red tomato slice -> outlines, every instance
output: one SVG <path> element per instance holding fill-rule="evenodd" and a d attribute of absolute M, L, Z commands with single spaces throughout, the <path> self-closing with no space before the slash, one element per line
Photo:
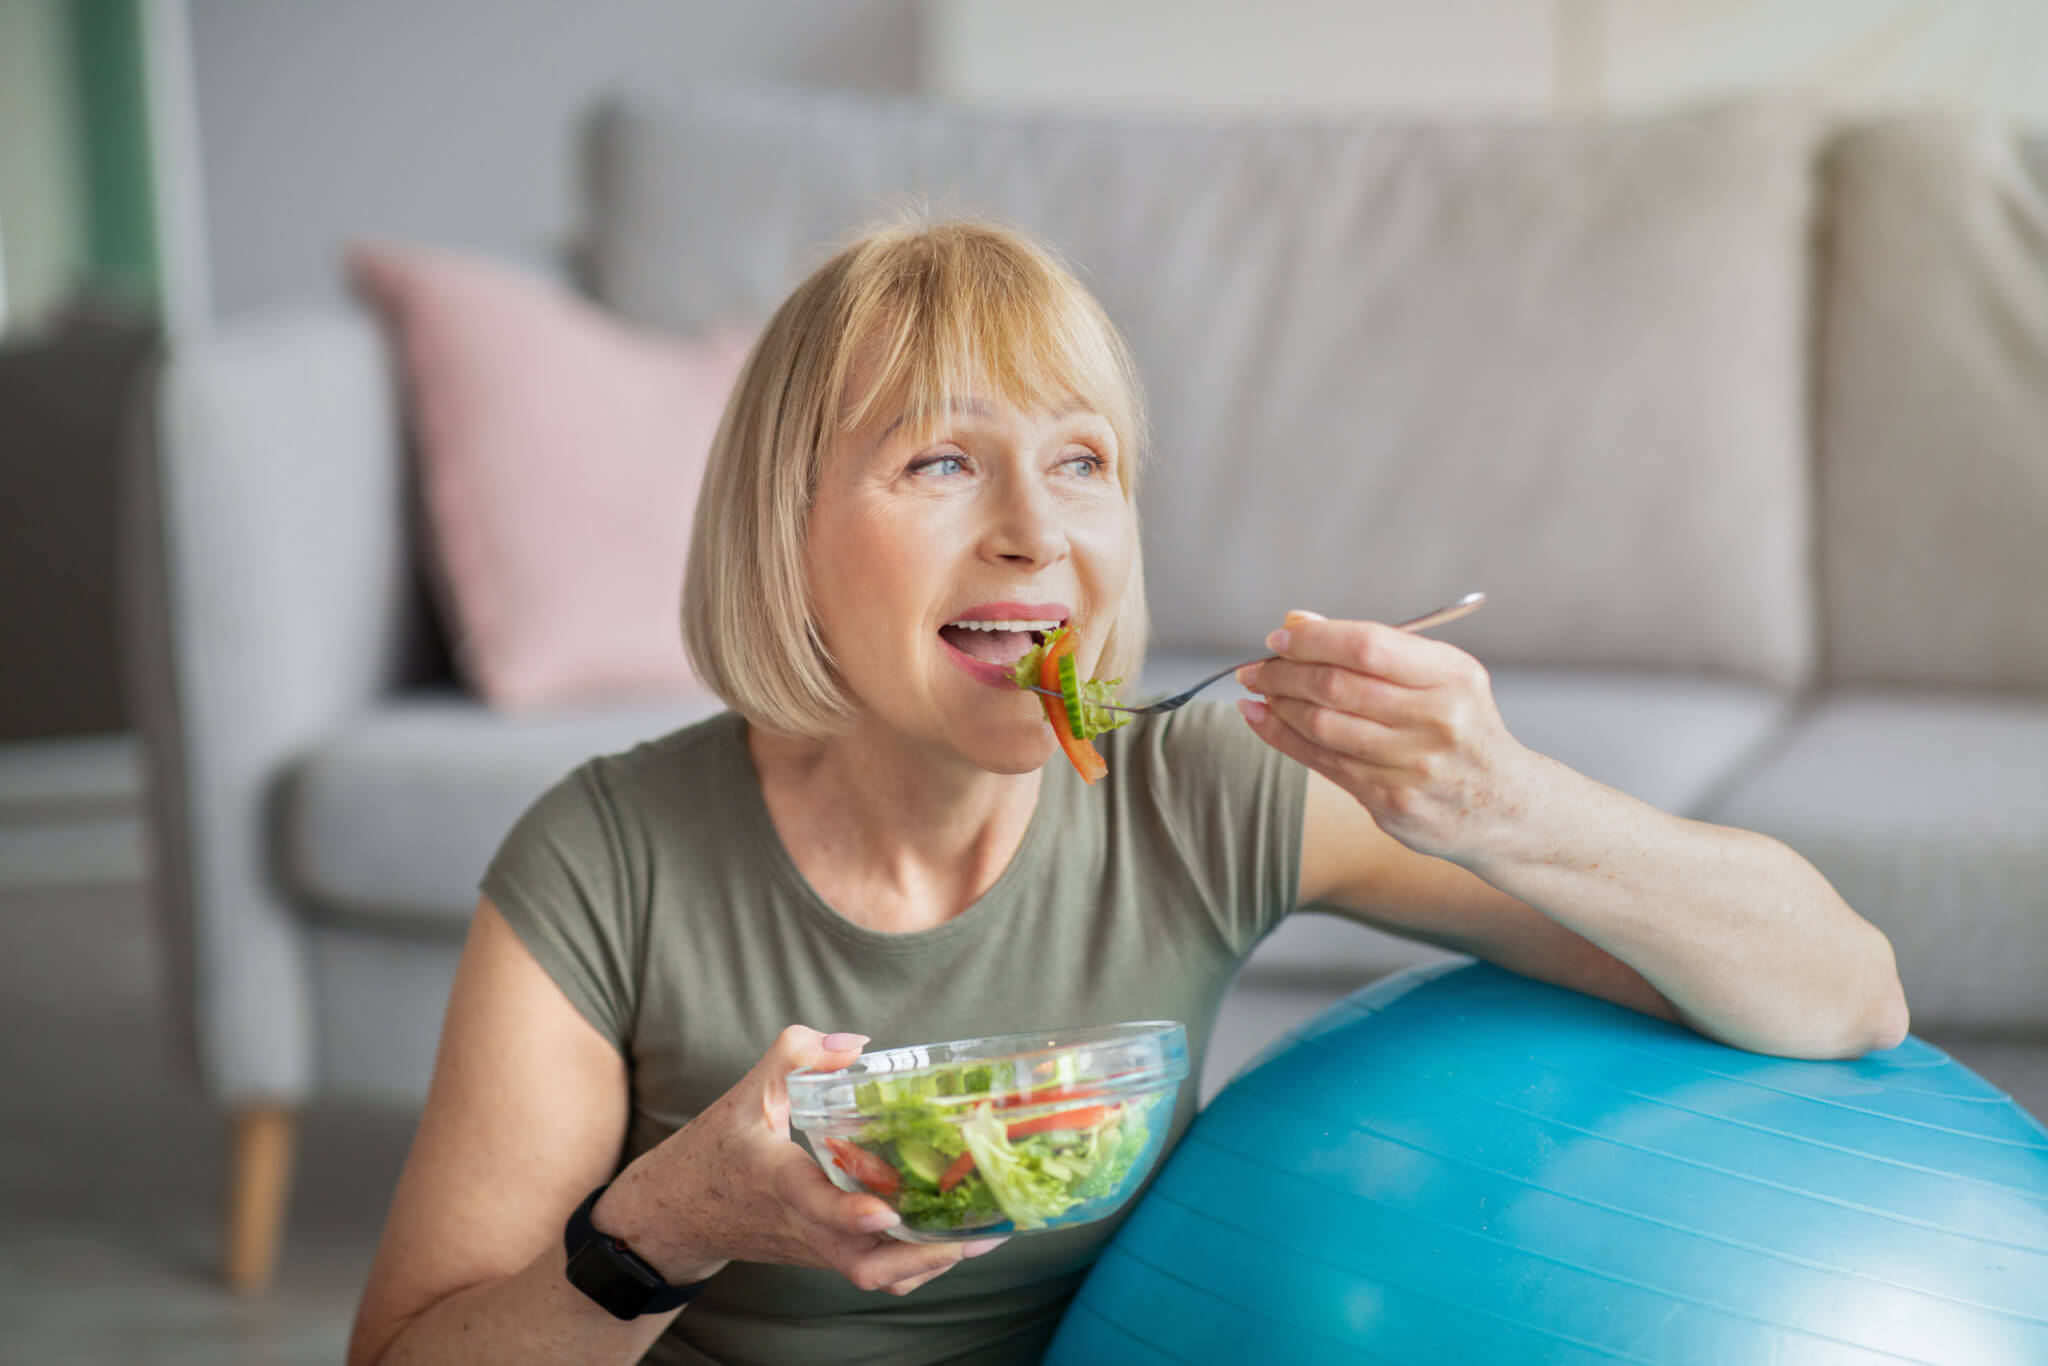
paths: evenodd
<path fill-rule="evenodd" d="M 1097 1087 L 1066 1087 L 1053 1086 L 1028 1093 L 1014 1094 L 1000 1098 L 996 1103 L 1002 1108 L 1082 1100 L 1104 1095 L 1104 1089 Z"/>
<path fill-rule="evenodd" d="M 832 1154 L 834 1164 L 854 1178 L 861 1185 L 878 1194 L 895 1195 L 901 1187 L 901 1174 L 883 1158 L 844 1139 L 826 1138 L 824 1142 Z"/>
<path fill-rule="evenodd" d="M 1069 725 L 1063 699 L 1039 694 L 1039 699 L 1062 748 L 1086 783 L 1092 784 L 1107 774 L 1107 764 L 1089 742 L 1074 737 Z M 1043 655 L 1040 666 L 1040 686 L 1059 694 L 1058 658 L 1074 652 L 1078 640 L 1070 628 Z"/>
<path fill-rule="evenodd" d="M 974 1169 L 974 1160 L 971 1152 L 963 1152 L 950 1164 L 941 1177 L 939 1187 L 942 1193 L 949 1192 Z"/>
<path fill-rule="evenodd" d="M 1065 1110 L 1007 1124 L 1007 1135 L 1012 1141 L 1034 1134 L 1057 1130 L 1078 1130 L 1096 1127 L 1115 1115 L 1121 1107 L 1114 1105 L 1094 1105 Z"/>

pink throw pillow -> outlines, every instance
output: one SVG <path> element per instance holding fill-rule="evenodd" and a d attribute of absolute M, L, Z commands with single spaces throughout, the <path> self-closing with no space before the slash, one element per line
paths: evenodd
<path fill-rule="evenodd" d="M 679 693 L 695 687 L 681 643 L 680 589 L 695 499 L 710 443 L 751 341 L 750 333 L 727 328 L 696 342 L 636 330 L 539 277 L 469 257 L 409 248 L 364 245 L 347 253 L 348 275 L 380 313 L 401 357 L 425 509 L 428 567 L 452 634 L 456 665 L 467 683 L 495 708 L 529 709 L 611 696 Z"/>

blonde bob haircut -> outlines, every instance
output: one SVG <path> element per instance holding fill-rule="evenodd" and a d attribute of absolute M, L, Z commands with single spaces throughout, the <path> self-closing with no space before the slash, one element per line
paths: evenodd
<path fill-rule="evenodd" d="M 1133 569 L 1094 672 L 1106 676 L 1132 676 L 1143 656 L 1148 621 L 1135 528 L 1136 481 L 1145 437 L 1140 391 L 1127 347 L 1096 300 L 1051 254 L 1012 230 L 985 222 L 902 220 L 851 240 L 797 287 L 770 320 L 745 362 L 714 437 L 696 508 L 684 584 L 682 617 L 685 646 L 696 675 L 734 710 L 770 732 L 820 739 L 842 732 L 855 714 L 816 621 L 805 569 L 808 516 L 824 462 L 836 437 L 898 413 L 916 440 L 928 439 L 960 400 L 1001 398 L 1028 412 L 1078 405 L 1102 415 L 1118 442 L 1115 469 L 1133 520 Z"/>

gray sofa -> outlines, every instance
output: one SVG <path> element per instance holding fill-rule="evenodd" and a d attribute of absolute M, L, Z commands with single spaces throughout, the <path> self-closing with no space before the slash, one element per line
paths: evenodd
<path fill-rule="evenodd" d="M 1143 683 L 1162 689 L 1247 653 L 1287 607 L 1394 618 L 1482 587 L 1489 609 L 1444 633 L 1489 664 L 1506 721 L 1526 743 L 1666 810 L 1766 831 L 1803 850 L 1896 945 L 1916 1025 L 2048 1033 L 2048 139 L 1932 113 L 1846 123 L 1779 101 L 1610 124 L 1058 121 L 763 91 L 620 97 L 594 117 L 585 150 L 581 272 L 595 298 L 635 321 L 681 330 L 763 317 L 838 235 L 904 201 L 1003 218 L 1073 260 L 1131 339 L 1150 398 L 1157 453 L 1141 503 L 1156 636 Z M 157 384 L 132 484 L 130 651 L 151 782 L 182 1039 L 205 1087 L 235 1112 L 345 1094 L 415 1104 L 427 1080 L 444 996 L 485 859 L 526 801 L 583 758 L 686 723 L 717 705 L 707 699 L 494 715 L 455 683 L 416 563 L 403 417 L 386 344 L 360 312 L 313 304 L 235 322 L 172 351 Z M 1208 1087 L 1290 1013 L 1436 951 L 1321 916 L 1295 916 L 1251 958 L 1218 1037 Z M 236 1185 L 261 1275 L 262 1181 Z"/>

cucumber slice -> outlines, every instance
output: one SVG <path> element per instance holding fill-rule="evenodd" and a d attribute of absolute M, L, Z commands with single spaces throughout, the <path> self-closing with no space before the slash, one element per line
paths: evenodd
<path fill-rule="evenodd" d="M 1086 740 L 1090 733 L 1085 726 L 1081 690 L 1076 663 L 1072 654 L 1065 654 L 1058 659 L 1057 666 L 1061 692 L 1071 733 L 1077 739 Z"/>
<path fill-rule="evenodd" d="M 937 1187 L 949 1162 L 928 1144 L 914 1138 L 902 1138 L 896 1142 L 896 1151 L 903 1167 L 932 1187 Z"/>

